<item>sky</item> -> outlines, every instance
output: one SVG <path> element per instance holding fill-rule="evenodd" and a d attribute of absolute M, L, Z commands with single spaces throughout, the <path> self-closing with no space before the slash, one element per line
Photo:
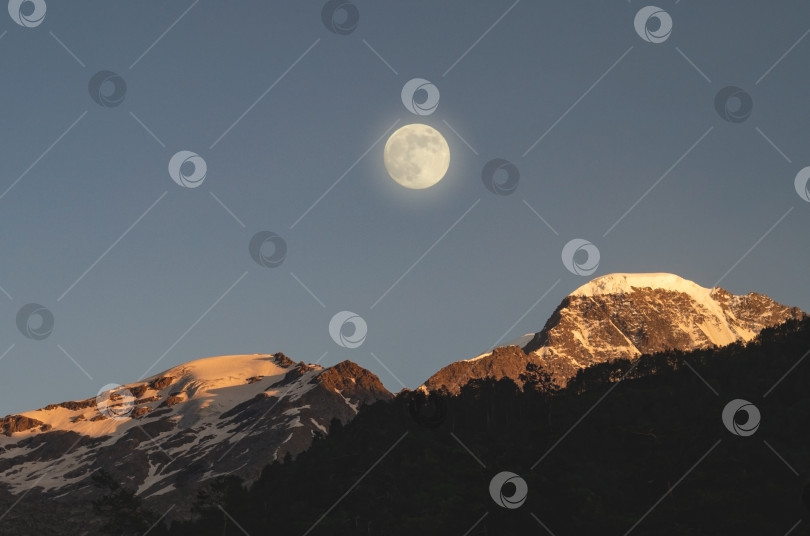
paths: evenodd
<path fill-rule="evenodd" d="M 216 355 L 283 352 L 293 359 L 327 366 L 349 359 L 373 371 L 391 391 L 416 387 L 441 367 L 541 328 L 563 297 L 593 277 L 613 272 L 673 272 L 707 287 L 718 284 L 734 293 L 760 292 L 810 312 L 807 234 L 810 206 L 795 187 L 795 176 L 810 163 L 810 37 L 810 6 L 804 1 L 661 1 L 648 11 L 636 0 L 566 2 L 498 1 L 181 1 L 104 2 L 40 0 L 20 6 L 0 13 L 0 412 L 8 415 L 65 400 L 93 397 L 107 383 L 129 383 L 190 360 Z M 405 189 L 387 175 L 382 150 L 391 132 L 412 122 L 430 125 L 445 137 L 452 157 L 445 177 L 430 189 Z M 428 80 L 439 92 L 438 106 L 425 115 L 414 114 L 403 104 L 402 89 L 413 78 Z M 482 173 L 494 158 L 506 166 L 486 185 Z"/>

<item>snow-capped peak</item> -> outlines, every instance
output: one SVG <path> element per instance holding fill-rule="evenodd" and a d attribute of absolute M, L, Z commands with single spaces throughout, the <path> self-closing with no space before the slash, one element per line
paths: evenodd
<path fill-rule="evenodd" d="M 172 368 L 144 380 L 147 383 L 158 378 L 169 376 L 187 383 L 194 383 L 208 390 L 245 384 L 245 378 L 278 376 L 284 374 L 288 371 L 277 362 L 272 354 L 251 354 L 249 355 L 230 355 L 210 357 L 194 360 Z"/>
<path fill-rule="evenodd" d="M 317 434 L 326 434 L 333 419 L 346 423 L 358 413 L 360 406 L 393 397 L 375 375 L 348 360 L 329 367 L 296 362 L 280 352 L 275 354 L 229 355 L 194 360 L 124 386 L 111 386 L 97 397 L 52 404 L 40 409 L 0 418 L 0 493 L 26 494 L 34 483 L 43 493 L 67 497 L 77 490 L 92 494 L 89 478 L 100 467 L 143 497 L 171 496 L 171 502 L 187 502 L 196 484 L 221 474 L 234 474 L 248 480 L 257 478 L 265 464 L 305 450 Z"/>
<path fill-rule="evenodd" d="M 631 292 L 635 288 L 653 288 L 685 293 L 700 301 L 710 294 L 711 290 L 674 274 L 668 273 L 613 273 L 596 278 L 581 286 L 571 293 L 572 296 L 583 296 L 590 297 L 599 295 L 620 294 Z"/>
<path fill-rule="evenodd" d="M 562 301 L 541 330 L 520 348 L 509 346 L 496 348 L 475 358 L 450 364 L 429 378 L 424 386 L 429 390 L 445 387 L 456 393 L 471 378 L 511 378 L 518 381 L 528 362 L 535 362 L 548 371 L 559 385 L 564 385 L 583 368 L 618 359 L 635 359 L 642 355 L 675 349 L 684 351 L 723 346 L 736 342 L 747 342 L 755 338 L 762 329 L 805 316 L 799 308 L 784 306 L 761 294 L 734 295 L 718 287 L 706 288 L 672 273 L 615 273 L 596 278 L 578 288 Z"/>

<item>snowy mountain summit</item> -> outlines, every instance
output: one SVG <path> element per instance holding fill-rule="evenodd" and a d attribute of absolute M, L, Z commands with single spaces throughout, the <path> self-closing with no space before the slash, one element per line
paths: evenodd
<path fill-rule="evenodd" d="M 189 506 L 200 484 L 219 475 L 234 474 L 248 481 L 256 479 L 265 465 L 288 455 L 294 456 L 308 448 L 316 434 L 327 434 L 332 419 L 347 423 L 356 415 L 360 406 L 393 397 L 374 374 L 347 360 L 330 367 L 295 362 L 281 353 L 209 357 L 185 363 L 148 378 L 101 392 L 97 397 L 48 405 L 43 408 L 0 418 L 0 496 L 28 494 L 30 500 L 82 501 L 96 498 L 100 492 L 89 477 L 100 468 L 111 474 L 118 483 L 157 505 L 178 504 L 178 512 Z"/>
<path fill-rule="evenodd" d="M 639 288 L 660 289 L 685 293 L 695 297 L 702 297 L 711 293 L 711 289 L 705 288 L 693 282 L 671 273 L 614 273 L 598 277 L 581 286 L 569 295 L 574 296 L 588 296 L 630 293 Z"/>
<path fill-rule="evenodd" d="M 454 392 L 472 378 L 492 377 L 497 379 L 505 376 L 516 380 L 528 361 L 535 361 L 551 372 L 557 382 L 563 386 L 581 368 L 619 358 L 636 358 L 641 355 L 672 349 L 690 350 L 750 341 L 763 329 L 805 315 L 800 309 L 781 305 L 768 297 L 754 292 L 742 295 L 733 295 L 720 287 L 706 288 L 672 273 L 615 273 L 596 278 L 576 289 L 563 300 L 540 331 L 522 348 L 515 346 L 498 348 L 473 360 L 456 362 L 440 370 L 424 384 L 429 390 L 445 386 Z"/>

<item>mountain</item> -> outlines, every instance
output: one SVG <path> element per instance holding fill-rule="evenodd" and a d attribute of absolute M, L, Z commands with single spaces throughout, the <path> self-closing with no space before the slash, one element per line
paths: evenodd
<path fill-rule="evenodd" d="M 618 535 L 645 536 L 774 535 L 807 536 L 810 511 L 810 428 L 801 424 L 810 422 L 810 317 L 763 330 L 752 342 L 685 352 L 672 351 L 639 358 L 635 367 L 626 359 L 595 365 L 551 396 L 526 385 L 521 391 L 510 379 L 467 383 L 456 397 L 433 392 L 434 404 L 445 409 L 446 420 L 426 426 L 408 414 L 417 392 L 399 392 L 392 402 L 364 407 L 344 429 L 336 429 L 290 463 L 271 465 L 248 491 L 232 483 L 216 501 L 203 501 L 200 519 L 151 531 L 148 536 L 295 535 L 323 536 L 502 535 Z M 751 437 L 721 418 L 729 403 L 741 397 L 755 406 L 762 423 Z M 516 479 L 497 490 L 492 484 L 505 471 Z M 518 482 L 525 483 L 516 507 L 504 506 L 519 492 Z"/>
<path fill-rule="evenodd" d="M 281 353 L 213 357 L 185 363 L 144 380 L 122 386 L 92 398 L 49 405 L 44 408 L 0 419 L 0 496 L 20 497 L 28 492 L 26 503 L 52 499 L 76 503 L 87 502 L 100 494 L 89 477 L 100 468 L 109 473 L 118 483 L 157 505 L 179 503 L 178 513 L 195 497 L 198 484 L 218 475 L 233 474 L 247 481 L 256 480 L 264 466 L 289 454 L 293 457 L 307 448 L 316 434 L 327 434 L 332 418 L 346 424 L 358 413 L 359 406 L 393 398 L 375 375 L 348 360 L 327 368 L 302 362 L 296 363 Z"/>
<path fill-rule="evenodd" d="M 687 351 L 750 341 L 764 328 L 780 324 L 790 319 L 800 319 L 805 315 L 800 309 L 782 305 L 761 294 L 734 295 L 719 287 L 709 289 L 673 274 L 663 273 L 617 273 L 599 277 L 579 287 L 560 303 L 541 331 L 537 332 L 525 346 L 500 347 L 475 358 L 450 364 L 437 372 L 425 382 L 424 387 L 430 391 L 444 387 L 456 394 L 463 384 L 474 378 L 511 378 L 519 383 L 518 375 L 524 371 L 527 362 L 538 363 L 551 374 L 556 383 L 564 386 L 580 369 L 622 357 L 631 358 L 672 349 Z"/>
<path fill-rule="evenodd" d="M 768 327 L 802 324 L 801 338 L 810 333 L 807 314 L 757 293 L 736 296 L 720 288 L 706 288 L 671 274 L 613 274 L 594 279 L 564 298 L 542 330 L 474 358 L 452 363 L 431 376 L 421 390 L 449 389 L 459 400 L 440 395 L 426 401 L 430 420 L 421 415 L 423 393 L 405 390 L 394 398 L 375 375 L 348 360 L 328 368 L 294 361 L 281 353 L 210 357 L 186 363 L 140 381 L 111 388 L 96 397 L 59 403 L 0 419 L 0 534 L 97 534 L 103 531 L 90 503 L 103 495 L 110 512 L 140 517 L 140 502 L 157 517 L 171 511 L 166 520 L 190 520 L 192 503 L 198 496 L 207 500 L 215 523 L 193 534 L 221 534 L 228 521 L 216 502 L 224 493 L 232 496 L 226 508 L 240 516 L 271 517 L 302 534 L 347 488 L 359 497 L 353 507 L 343 505 L 331 514 L 360 530 L 361 519 L 394 519 L 410 496 L 422 505 L 413 512 L 411 532 L 401 528 L 386 533 L 412 533 L 434 516 L 418 513 L 434 498 L 418 491 L 427 475 L 415 478 L 424 462 L 459 471 L 468 483 L 480 477 L 466 473 L 481 466 L 460 455 L 457 436 L 435 460 L 425 445 L 437 442 L 435 432 L 444 425 L 462 433 L 465 443 L 484 422 L 486 433 L 471 450 L 487 460 L 500 460 L 501 453 L 519 443 L 533 453 L 583 415 L 579 397 L 628 373 L 629 362 L 656 352 L 671 352 L 645 358 L 627 379 L 634 380 L 659 369 L 677 374 L 685 350 L 713 385 L 722 386 L 734 368 L 727 359 L 721 368 L 711 369 L 715 355 L 733 353 L 758 364 L 769 351 L 747 347 L 730 343 L 752 341 Z M 560 385 L 570 387 L 560 395 L 568 400 L 563 419 L 533 388 L 518 396 L 519 377 L 529 363 L 538 363 Z M 400 441 L 413 456 L 390 463 L 405 463 L 409 479 L 395 478 L 381 464 L 367 482 L 359 483 L 373 458 Z M 450 498 L 441 506 L 470 527 L 468 502 Z M 656 439 L 666 436 L 657 430 L 646 430 L 630 419 L 622 434 Z M 105 475 L 133 496 L 105 494 L 93 481 Z M 692 375 L 678 382 L 709 397 L 717 397 Z M 770 385 L 790 366 L 787 357 L 773 356 L 781 364 L 768 371 Z M 234 483 L 261 483 L 250 502 L 240 506 L 244 490 Z M 526 418 L 542 427 L 529 436 L 519 420 Z M 580 505 L 590 501 L 559 476 Z M 490 396 L 507 398 L 497 408 L 486 401 Z M 473 377 L 506 381 L 467 384 Z M 515 437 L 501 440 L 493 426 Z M 384 533 L 365 524 L 362 533 Z M 381 500 L 390 510 L 374 510 Z M 320 533 L 346 533 L 330 531 L 327 521 Z M 370 421 L 355 427 L 364 414 Z"/>

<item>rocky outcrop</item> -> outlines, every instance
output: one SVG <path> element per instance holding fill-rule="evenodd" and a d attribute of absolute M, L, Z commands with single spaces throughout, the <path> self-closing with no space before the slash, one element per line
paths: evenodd
<path fill-rule="evenodd" d="M 42 422 L 35 419 L 20 415 L 11 415 L 0 419 L 0 433 L 9 437 L 14 433 L 27 431 L 33 429 L 38 429 L 44 431 L 50 429 L 50 426 Z"/>
<path fill-rule="evenodd" d="M 142 407 L 137 407 L 132 411 L 131 416 L 133 418 L 139 418 L 147 414 L 152 411 L 152 408 L 148 406 L 140 406 Z"/>
<path fill-rule="evenodd" d="M 280 366 L 284 367 L 288 367 L 296 363 L 282 352 L 278 352 L 273 355 L 273 359 L 274 363 Z"/>
<path fill-rule="evenodd" d="M 438 390 L 443 387 L 453 394 L 458 394 L 462 386 L 474 378 L 491 378 L 497 380 L 505 377 L 513 379 L 518 385 L 523 385 L 518 376 L 525 371 L 526 365 L 529 361 L 539 361 L 536 357 L 527 355 L 519 346 L 496 347 L 492 352 L 471 360 L 454 362 L 438 371 L 425 382 L 425 387 L 429 390 Z"/>
<path fill-rule="evenodd" d="M 149 385 L 144 383 L 144 384 L 137 385 L 130 388 L 130 391 L 135 398 L 139 398 L 143 396 L 149 388 Z"/>
<path fill-rule="evenodd" d="M 185 400 L 185 396 L 182 396 L 178 394 L 176 395 L 172 395 L 167 398 L 159 407 L 170 407 L 175 405 Z"/>
<path fill-rule="evenodd" d="M 383 385 L 377 376 L 365 369 L 350 361 L 346 360 L 327 369 L 313 380 L 326 388 L 340 392 L 343 396 L 357 400 L 363 404 L 369 404 L 382 399 L 389 399 L 393 396 Z"/>
<path fill-rule="evenodd" d="M 163 376 L 156 379 L 149 383 L 149 388 L 156 390 L 161 390 L 171 385 L 174 380 L 173 376 Z"/>
<path fill-rule="evenodd" d="M 94 407 L 96 404 L 96 398 L 87 399 L 78 401 L 70 401 L 64 402 L 57 404 L 51 404 L 42 409 L 47 410 L 55 409 L 61 407 L 71 410 L 86 409 L 84 408 Z"/>

